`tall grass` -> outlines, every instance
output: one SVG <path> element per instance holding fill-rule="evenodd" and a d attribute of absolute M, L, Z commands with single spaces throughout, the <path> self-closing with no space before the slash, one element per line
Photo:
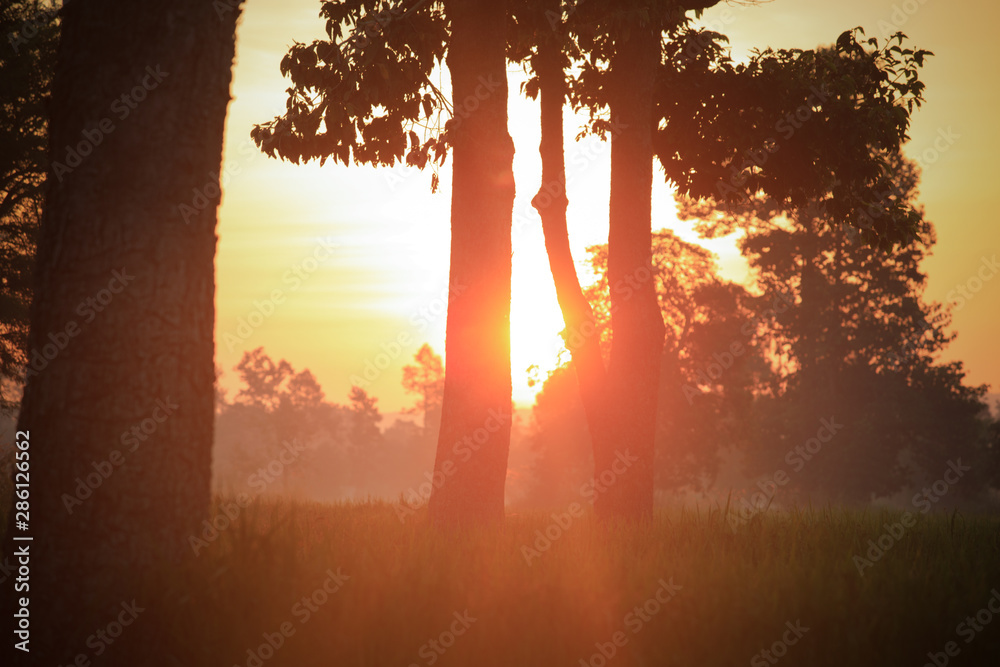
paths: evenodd
<path fill-rule="evenodd" d="M 501 530 L 454 533 L 433 529 L 422 512 L 401 522 L 391 505 L 379 503 L 329 505 L 268 501 L 253 504 L 184 568 L 168 566 L 150 579 L 151 593 L 164 602 L 155 617 L 165 634 L 178 638 L 180 665 L 473 665 L 477 666 L 624 665 L 923 665 L 953 640 L 960 654 L 948 664 L 989 664 L 1000 652 L 1000 614 L 967 642 L 958 625 L 984 608 L 1000 584 L 1000 518 L 979 516 L 923 515 L 861 575 L 855 562 L 900 518 L 900 513 L 827 510 L 768 513 L 732 528 L 723 510 L 663 512 L 647 527 L 598 525 L 589 515 L 558 524 L 549 513 L 512 514 Z M 318 594 L 334 574 L 349 576 L 335 592 Z M 538 537 L 549 531 L 551 545 Z M 781 647 L 783 637 L 797 640 Z"/>

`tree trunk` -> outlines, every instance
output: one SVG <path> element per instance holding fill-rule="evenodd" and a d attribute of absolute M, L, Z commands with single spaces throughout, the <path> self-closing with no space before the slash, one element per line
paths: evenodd
<path fill-rule="evenodd" d="M 507 129 L 506 37 L 506 3 L 487 0 L 453 0 L 445 4 L 453 27 L 447 60 L 452 79 L 455 115 L 447 130 L 453 146 L 453 173 L 450 293 L 446 334 L 446 369 L 441 423 L 429 509 L 433 521 L 439 525 L 495 523 L 502 521 L 511 418 L 510 342 L 509 325 L 511 263 L 511 217 L 514 197 L 513 144 Z"/>
<path fill-rule="evenodd" d="M 620 43 L 612 65 L 612 126 L 619 129 L 612 139 L 612 190 L 610 208 L 609 263 L 614 335 L 610 368 L 605 370 L 591 310 L 581 290 L 569 246 L 567 225 L 562 120 L 565 82 L 559 40 L 542 35 L 533 67 L 540 81 L 542 185 L 533 202 L 542 219 L 546 248 L 566 329 L 566 342 L 571 354 L 594 448 L 595 482 L 589 490 L 600 518 L 638 519 L 652 514 L 653 490 L 653 463 L 659 369 L 664 329 L 652 279 L 650 206 L 652 181 L 652 92 L 659 55 L 658 29 L 636 24 L 630 28 L 631 39 Z M 559 0 L 548 0 L 538 5 L 539 17 L 559 15 Z"/>
<path fill-rule="evenodd" d="M 604 490 L 595 496 L 595 510 L 599 516 L 639 519 L 652 515 L 654 470 L 654 446 L 660 362 L 665 330 L 656 296 L 651 261 L 651 215 L 653 107 L 653 90 L 660 54 L 660 32 L 658 24 L 643 23 L 634 12 L 627 34 L 618 39 L 611 63 L 611 122 L 616 131 L 612 137 L 608 274 L 612 313 L 613 343 L 609 365 L 606 404 L 615 418 L 615 427 L 612 437 L 594 437 L 596 483 Z"/>
<path fill-rule="evenodd" d="M 220 197 L 219 171 L 240 2 L 91 0 L 68 2 L 63 10 L 62 33 L 51 103 L 49 188 L 43 218 L 29 340 L 31 359 L 17 430 L 30 433 L 30 521 L 27 530 L 8 522 L 9 533 L 34 540 L 7 544 L 7 551 L 27 545 L 30 552 L 30 654 L 35 664 L 71 664 L 78 654 L 95 655 L 93 633 L 123 615 L 123 604 L 146 610 L 100 655 L 101 664 L 166 664 L 173 647 L 157 644 L 171 635 L 155 623 L 160 610 L 142 595 L 141 580 L 156 564 L 175 564 L 192 555 L 188 541 L 209 513 L 213 417 L 214 269 L 216 210 Z"/>
<path fill-rule="evenodd" d="M 541 138 L 539 150 L 542 163 L 542 184 L 532 203 L 540 215 L 547 255 L 565 325 L 565 342 L 570 352 L 590 430 L 600 432 L 607 416 L 604 394 L 606 375 L 593 314 L 590 305 L 582 291 L 569 244 L 567 217 L 566 179 L 564 154 L 563 109 L 565 98 L 565 78 L 561 48 L 561 31 L 549 28 L 548 17 L 560 15 L 560 0 L 545 0 L 537 5 L 536 25 L 539 38 L 537 55 L 533 60 L 533 69 L 539 80 Z"/>

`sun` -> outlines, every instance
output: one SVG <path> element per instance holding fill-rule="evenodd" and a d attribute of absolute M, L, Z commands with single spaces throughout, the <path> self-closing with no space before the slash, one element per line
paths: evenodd
<path fill-rule="evenodd" d="M 535 396 L 541 389 L 541 382 L 567 355 L 559 333 L 564 327 L 551 275 L 543 247 L 540 254 L 534 245 L 520 249 L 515 241 L 515 252 L 512 271 L 512 296 L 510 320 L 512 389 L 514 401 L 520 406 L 526 407 L 533 404 Z M 531 378 L 540 380 L 531 386 Z"/>

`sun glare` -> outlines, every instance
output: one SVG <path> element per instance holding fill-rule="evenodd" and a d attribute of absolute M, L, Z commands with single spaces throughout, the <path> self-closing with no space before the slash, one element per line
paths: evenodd
<path fill-rule="evenodd" d="M 513 399 L 519 404 L 531 405 L 547 374 L 559 365 L 560 352 L 564 349 L 559 333 L 563 328 L 562 316 L 559 309 L 551 276 L 545 261 L 519 261 L 515 253 L 514 273 L 512 282 L 511 327 L 511 360 Z"/>

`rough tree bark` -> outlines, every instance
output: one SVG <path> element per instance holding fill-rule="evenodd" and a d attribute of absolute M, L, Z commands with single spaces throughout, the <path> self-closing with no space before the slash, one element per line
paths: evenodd
<path fill-rule="evenodd" d="M 453 28 L 447 59 L 451 74 L 455 115 L 447 130 L 453 146 L 452 238 L 451 245 L 450 294 L 446 332 L 446 370 L 441 423 L 429 509 L 432 521 L 439 525 L 495 524 L 502 521 L 511 417 L 510 346 L 509 325 L 511 265 L 511 218 L 514 198 L 513 143 L 507 129 L 506 35 L 506 3 L 489 0 L 451 0 L 445 4 Z"/>
<path fill-rule="evenodd" d="M 168 664 L 170 634 L 156 625 L 157 606 L 142 596 L 142 577 L 158 564 L 175 564 L 192 554 L 187 541 L 208 513 L 213 415 L 214 263 L 220 163 L 240 1 L 177 0 L 137 3 L 120 0 L 75 1 L 66 3 L 51 103 L 49 188 L 42 223 L 29 343 L 32 361 L 17 428 L 30 433 L 30 523 L 26 531 L 9 522 L 10 533 L 30 536 L 31 570 L 30 593 L 31 657 L 34 664 L 71 664 L 78 654 L 94 655 L 87 637 L 117 619 L 134 599 L 141 616 L 101 655 L 102 664 Z"/>

